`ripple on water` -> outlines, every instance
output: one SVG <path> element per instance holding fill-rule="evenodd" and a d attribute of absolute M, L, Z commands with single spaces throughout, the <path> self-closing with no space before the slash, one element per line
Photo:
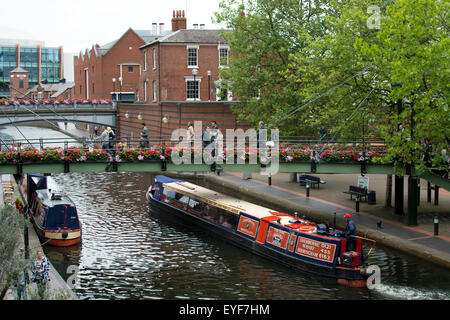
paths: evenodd
<path fill-rule="evenodd" d="M 422 262 L 378 246 L 370 261 L 380 266 L 384 288 L 373 290 L 348 288 L 329 281 L 296 272 L 246 252 L 203 233 L 165 220 L 148 212 L 145 194 L 152 177 L 146 173 L 71 173 L 55 175 L 55 179 L 60 183 L 76 204 L 83 227 L 83 238 L 80 252 L 64 256 L 80 266 L 79 274 L 80 286 L 76 291 L 81 299 L 365 299 L 449 299 L 450 276 L 447 271 L 435 268 Z M 438 274 L 440 280 L 433 283 L 437 290 L 426 287 Z"/>

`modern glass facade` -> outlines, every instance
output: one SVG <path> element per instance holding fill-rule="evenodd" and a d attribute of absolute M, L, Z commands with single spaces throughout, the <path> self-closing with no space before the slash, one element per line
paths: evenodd
<path fill-rule="evenodd" d="M 50 83 L 58 83 L 60 80 L 62 61 L 60 61 L 60 48 L 42 48 L 40 51 L 40 65 L 39 62 L 39 51 L 38 47 L 14 46 L 4 46 L 0 45 L 0 97 L 9 97 L 9 84 L 10 82 L 9 73 L 19 66 L 18 55 L 17 49 L 21 51 L 19 52 L 20 62 L 20 67 L 29 72 L 29 85 L 37 84 L 39 80 L 39 68 L 40 70 L 40 81 L 42 82 L 46 80 Z"/>
<path fill-rule="evenodd" d="M 46 79 L 50 83 L 55 83 L 59 82 L 60 78 L 60 58 L 59 49 L 51 48 L 43 48 L 41 51 L 41 81 Z M 27 69 L 26 66 L 22 68 Z"/>
<path fill-rule="evenodd" d="M 17 67 L 17 58 L 16 47 L 0 47 L 0 97 L 5 96 L 9 96 L 9 85 L 10 81 L 9 76 L 9 72 Z"/>

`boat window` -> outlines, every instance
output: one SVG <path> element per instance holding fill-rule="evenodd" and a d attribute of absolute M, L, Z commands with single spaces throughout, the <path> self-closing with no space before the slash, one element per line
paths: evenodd
<path fill-rule="evenodd" d="M 167 188 L 164 188 L 163 193 L 163 199 L 165 202 L 169 202 L 171 199 L 175 199 L 176 195 L 177 194 L 173 191 Z"/>
<path fill-rule="evenodd" d="M 237 220 L 236 215 L 233 214 L 225 210 L 219 209 L 220 213 L 219 211 L 218 223 L 223 226 L 226 227 L 231 228 L 235 228 L 236 222 Z"/>
<path fill-rule="evenodd" d="M 184 204 L 188 204 L 189 200 L 189 197 L 184 195 L 182 195 L 181 198 L 177 199 L 180 203 Z M 177 195 L 178 197 L 178 194 Z"/>
<path fill-rule="evenodd" d="M 188 204 L 190 208 L 191 208 L 199 212 L 201 212 L 203 209 L 203 203 L 200 202 L 193 199 L 190 199 Z"/>

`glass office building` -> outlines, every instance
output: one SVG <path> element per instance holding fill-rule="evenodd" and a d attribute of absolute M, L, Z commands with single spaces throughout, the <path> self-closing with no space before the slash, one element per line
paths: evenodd
<path fill-rule="evenodd" d="M 58 48 L 45 48 L 43 42 L 36 41 L 18 40 L 0 39 L 0 97 L 9 97 L 9 86 L 10 82 L 9 73 L 19 66 L 29 72 L 29 86 L 34 85 L 40 82 L 58 83 L 62 77 L 62 47 Z"/>

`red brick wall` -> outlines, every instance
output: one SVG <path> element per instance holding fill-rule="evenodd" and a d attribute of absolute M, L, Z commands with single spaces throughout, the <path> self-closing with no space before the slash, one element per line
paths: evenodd
<path fill-rule="evenodd" d="M 85 75 L 85 68 L 89 69 L 89 98 L 94 99 L 101 99 L 99 98 L 111 99 L 111 93 L 114 88 L 112 78 L 117 78 L 115 90 L 117 93 L 120 89 L 118 78 L 120 77 L 120 64 L 129 63 L 140 63 L 141 59 L 141 54 L 139 47 L 145 44 L 143 40 L 130 28 L 105 55 L 97 57 L 94 50 L 91 50 L 90 57 L 86 49 L 84 56 L 74 57 L 74 62 L 75 98 L 80 99 L 86 98 Z M 139 66 L 134 64 L 132 73 L 128 72 L 128 66 L 123 66 L 122 73 L 122 92 L 135 92 L 139 81 Z M 94 93 L 93 90 L 92 83 L 94 86 Z"/>
<path fill-rule="evenodd" d="M 137 140 L 140 136 L 143 121 L 148 128 L 151 139 L 159 139 L 161 135 L 169 139 L 173 130 L 180 128 L 187 128 L 187 122 L 202 121 L 203 128 L 210 124 L 213 120 L 217 121 L 218 125 L 225 135 L 225 129 L 232 129 L 241 128 L 245 130 L 249 128 L 248 124 L 244 122 L 238 122 L 235 115 L 231 111 L 230 106 L 230 102 L 163 102 L 160 104 L 120 104 L 118 107 L 118 116 L 117 121 L 119 134 L 124 137 L 132 136 Z M 162 118 L 167 115 L 169 119 L 168 123 L 163 123 Z M 128 113 L 128 118 L 124 115 Z M 139 115 L 142 119 L 138 120 Z"/>
<path fill-rule="evenodd" d="M 140 101 L 144 103 L 144 90 L 145 80 L 148 80 L 147 85 L 147 103 L 158 103 L 161 101 L 186 101 L 186 83 L 185 76 L 192 77 L 192 68 L 188 68 L 187 63 L 187 44 L 174 44 L 156 43 L 142 49 L 142 55 L 141 64 L 144 65 L 144 52 L 146 53 L 147 59 L 147 71 L 142 71 L 142 76 L 139 82 Z M 198 55 L 198 73 L 195 79 L 201 79 L 200 86 L 200 101 L 216 101 L 216 93 L 215 82 L 218 78 L 219 61 L 218 44 L 204 44 L 199 46 Z M 153 102 L 153 81 L 157 82 L 157 99 Z M 153 69 L 153 50 L 156 49 L 156 55 L 157 63 L 156 70 Z M 208 70 L 212 72 L 208 80 Z"/>

